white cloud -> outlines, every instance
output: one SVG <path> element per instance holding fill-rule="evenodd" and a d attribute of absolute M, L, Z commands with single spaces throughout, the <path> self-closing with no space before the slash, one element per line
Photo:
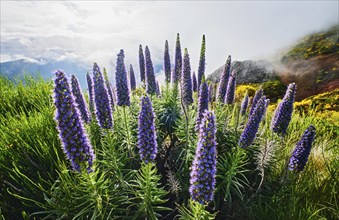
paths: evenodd
<path fill-rule="evenodd" d="M 153 2 L 124 2 L 104 1 L 100 2 L 84 1 L 65 2 L 57 1 L 22 1 L 18 2 L 6 1 L 1 1 L 1 61 L 22 56 L 34 58 L 61 59 L 79 59 L 89 65 L 96 61 L 102 66 L 106 66 L 108 72 L 113 73 L 116 56 L 120 49 L 125 49 L 126 65 L 133 64 L 137 76 L 139 72 L 138 57 L 138 44 L 149 45 L 154 64 L 162 64 L 164 44 L 165 40 L 169 41 L 171 57 L 174 60 L 174 51 L 176 32 L 180 32 L 182 49 L 187 47 L 190 54 L 192 70 L 197 70 L 202 35 L 206 33 L 206 73 L 210 73 L 224 63 L 228 54 L 232 55 L 233 60 L 241 60 L 265 57 L 273 54 L 278 50 L 285 47 L 309 32 L 321 29 L 338 21 L 338 2 L 304 2 L 215 2 L 200 1 L 172 2 L 167 1 Z"/>

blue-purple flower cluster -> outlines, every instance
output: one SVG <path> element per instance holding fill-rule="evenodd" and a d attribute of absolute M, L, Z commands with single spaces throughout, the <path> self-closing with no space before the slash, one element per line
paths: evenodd
<path fill-rule="evenodd" d="M 312 144 L 315 138 L 316 133 L 314 125 L 310 125 L 305 131 L 300 141 L 298 142 L 296 147 L 293 152 L 289 162 L 289 170 L 299 171 L 297 172 L 303 171 L 308 159 L 312 146 Z"/>
<path fill-rule="evenodd" d="M 267 107 L 269 103 L 269 99 L 268 98 L 267 100 L 265 96 L 262 96 L 260 100 L 258 102 L 253 112 L 253 114 L 251 114 L 243 132 L 242 133 L 239 140 L 238 145 L 242 148 L 246 148 L 250 146 L 253 142 L 258 131 L 260 123 L 266 111 Z"/>
<path fill-rule="evenodd" d="M 172 73 L 172 84 L 174 84 L 178 83 L 181 77 L 182 65 L 182 58 L 180 42 L 180 37 L 178 32 L 177 34 L 176 45 L 175 54 L 175 58 L 174 69 Z"/>
<path fill-rule="evenodd" d="M 253 113 L 257 103 L 261 98 L 263 95 L 263 91 L 261 87 L 259 90 L 257 90 L 252 100 L 252 104 L 251 106 L 249 115 L 253 115 L 251 114 Z"/>
<path fill-rule="evenodd" d="M 155 115 L 152 106 L 152 104 L 148 96 L 144 96 L 141 100 L 141 109 L 139 114 L 138 127 L 138 141 L 137 146 L 139 149 L 140 156 L 142 160 L 146 163 L 151 162 L 156 158 L 157 150 L 156 132 L 155 127 Z"/>
<path fill-rule="evenodd" d="M 198 70 L 198 88 L 202 82 L 202 81 L 204 77 L 206 61 L 205 58 L 205 52 L 206 48 L 205 39 L 205 35 L 203 35 L 201 47 L 199 63 Z"/>
<path fill-rule="evenodd" d="M 295 97 L 296 91 L 296 87 L 295 83 L 290 83 L 286 91 L 285 95 L 283 99 L 278 105 L 274 113 L 271 124 L 271 128 L 273 132 L 283 135 L 287 132 L 287 128 L 291 120 L 293 111 L 293 105 Z"/>
<path fill-rule="evenodd" d="M 116 79 L 117 105 L 120 106 L 130 106 L 130 97 L 127 79 L 127 74 L 124 62 L 124 50 L 123 52 L 122 48 L 117 56 L 116 73 Z"/>
<path fill-rule="evenodd" d="M 226 93 L 227 89 L 228 82 L 229 80 L 231 64 L 231 56 L 229 55 L 226 61 L 226 63 L 224 67 L 223 72 L 221 76 L 219 84 L 218 97 L 219 102 L 224 103 Z"/>
<path fill-rule="evenodd" d="M 167 39 L 165 43 L 164 60 L 164 64 L 165 80 L 166 84 L 169 83 L 170 83 L 171 79 L 171 67 L 170 58 L 168 42 Z"/>
<path fill-rule="evenodd" d="M 95 111 L 98 122 L 101 128 L 103 128 L 107 129 L 112 128 L 113 124 L 112 113 L 108 92 L 104 81 L 103 76 L 97 63 L 94 63 L 93 70 L 94 101 L 95 101 Z"/>
<path fill-rule="evenodd" d="M 71 77 L 72 93 L 75 99 L 76 104 L 78 109 L 80 112 L 82 120 L 86 123 L 89 123 L 90 121 L 90 117 L 85 101 L 84 97 L 80 88 L 80 86 L 76 77 L 74 76 L 76 75 L 72 75 Z"/>
<path fill-rule="evenodd" d="M 225 103 L 228 104 L 233 104 L 235 95 L 236 81 L 236 73 L 237 72 L 233 71 L 229 78 L 227 89 L 225 97 Z"/>
<path fill-rule="evenodd" d="M 208 110 L 209 97 L 209 93 L 208 84 L 205 82 L 203 82 L 200 87 L 199 97 L 198 102 L 198 112 L 196 120 L 196 127 L 195 125 L 196 130 L 199 130 L 201 121 L 203 117 L 203 112 L 204 114 L 205 110 Z"/>
<path fill-rule="evenodd" d="M 201 122 L 199 133 L 199 138 L 196 151 L 194 160 L 192 166 L 190 177 L 190 186 L 189 191 L 192 199 L 202 204 L 206 204 L 213 200 L 214 193 L 216 181 L 216 166 L 217 162 L 216 135 L 216 123 L 214 114 L 210 111 L 206 110 L 203 115 L 203 118 Z"/>
<path fill-rule="evenodd" d="M 140 74 L 141 82 L 145 83 L 145 60 L 143 51 L 142 46 L 140 43 L 139 48 L 139 62 Z"/>
<path fill-rule="evenodd" d="M 59 70 L 60 71 L 55 72 L 56 77 L 54 81 L 54 103 L 56 107 L 56 116 L 57 126 L 59 133 L 59 137 L 63 146 L 63 150 L 67 158 L 71 163 L 74 170 L 81 172 L 82 164 L 86 167 L 88 172 L 92 171 L 91 167 L 92 167 L 95 156 L 91 145 L 89 141 L 79 114 L 79 112 L 75 105 L 74 98 L 71 92 L 69 84 L 67 78 L 63 72 Z"/>
<path fill-rule="evenodd" d="M 193 92 L 197 92 L 198 89 L 197 84 L 197 80 L 196 75 L 194 70 L 193 72 L 192 80 L 193 88 Z"/>
<path fill-rule="evenodd" d="M 240 113 L 243 117 L 246 113 L 249 101 L 249 98 L 247 92 L 243 99 L 241 104 L 241 108 Z"/>
<path fill-rule="evenodd" d="M 130 63 L 130 87 L 132 91 L 136 89 L 136 81 L 134 72 L 133 67 Z"/>
<path fill-rule="evenodd" d="M 151 58 L 151 55 L 148 46 L 146 46 L 145 51 L 145 56 L 146 74 L 146 91 L 147 93 L 153 95 L 151 94 L 156 94 L 156 83 L 154 70 L 153 65 Z"/>
<path fill-rule="evenodd" d="M 186 47 L 184 51 L 183 70 L 182 74 L 181 91 L 181 95 L 183 103 L 185 106 L 189 105 L 193 103 L 192 88 L 191 71 L 189 54 L 188 53 L 187 49 Z"/>
<path fill-rule="evenodd" d="M 110 82 L 105 68 L 103 68 L 104 76 L 105 83 L 109 97 L 110 101 L 111 108 L 114 112 L 114 98 L 112 90 L 112 87 Z"/>
<path fill-rule="evenodd" d="M 89 107 L 91 112 L 95 111 L 94 110 L 94 104 L 93 89 L 93 84 L 91 75 L 90 75 L 88 71 L 86 75 L 87 81 L 88 90 L 89 96 Z"/>

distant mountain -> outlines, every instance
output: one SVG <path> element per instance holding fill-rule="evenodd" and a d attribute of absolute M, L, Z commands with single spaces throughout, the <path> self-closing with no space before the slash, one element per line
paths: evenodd
<path fill-rule="evenodd" d="M 250 60 L 246 60 L 244 61 L 233 61 L 231 65 L 231 70 L 237 71 L 236 72 L 236 76 L 237 84 L 248 83 L 259 83 L 267 81 L 275 78 L 273 65 L 269 62 L 265 60 L 254 61 Z M 210 80 L 215 83 L 218 83 L 220 79 L 222 73 L 224 69 L 224 65 L 220 67 L 207 77 L 207 80 Z"/>
<path fill-rule="evenodd" d="M 75 74 L 80 82 L 83 88 L 86 86 L 86 73 L 89 68 L 84 67 L 83 65 L 78 63 L 66 60 L 60 61 L 49 61 L 41 60 L 31 61 L 23 59 L 18 60 L 0 63 L 0 75 L 3 75 L 10 79 L 15 79 L 22 78 L 26 74 L 32 75 L 34 77 L 39 75 L 45 79 L 51 79 L 55 70 L 60 69 L 64 71 L 69 76 Z"/>

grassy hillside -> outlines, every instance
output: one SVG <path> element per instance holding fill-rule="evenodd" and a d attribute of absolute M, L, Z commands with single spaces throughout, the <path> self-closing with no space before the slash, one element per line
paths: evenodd
<path fill-rule="evenodd" d="M 113 114 L 114 128 L 110 130 L 100 129 L 92 113 L 92 123 L 85 127 L 96 153 L 95 171 L 89 174 L 86 172 L 78 173 L 72 170 L 69 162 L 62 151 L 54 118 L 55 108 L 52 101 L 52 83 L 27 78 L 24 82 L 15 85 L 10 81 L 0 77 L 0 198 L 0 215 L 7 219 L 39 219 L 45 217 L 49 219 L 133 219 L 141 219 L 154 214 L 160 219 L 197 219 L 193 216 L 203 216 L 207 219 L 272 219 L 272 215 L 277 219 L 339 219 L 337 192 L 339 163 L 337 158 L 339 142 L 337 138 L 339 126 L 325 117 L 319 117 L 315 111 L 310 111 L 315 106 L 311 104 L 321 99 L 329 104 L 336 103 L 338 92 L 311 99 L 309 111 L 294 111 L 286 136 L 282 139 L 270 131 L 269 127 L 275 105 L 271 106 L 259 129 L 258 136 L 251 148 L 243 149 L 237 146 L 238 139 L 248 119 L 248 111 L 244 117 L 239 116 L 239 101 L 232 105 L 222 105 L 216 102 L 209 104 L 209 108 L 213 108 L 217 123 L 217 140 L 218 158 L 216 188 L 214 199 L 209 205 L 204 206 L 189 199 L 189 174 L 197 142 L 197 134 L 194 127 L 197 110 L 197 93 L 187 118 L 181 109 L 180 100 L 176 99 L 171 89 L 162 88 L 162 97 L 151 96 L 156 117 L 157 140 L 159 152 L 154 166 L 146 166 L 141 162 L 137 148 L 137 129 L 140 94 L 144 93 L 143 88 L 138 88 L 138 92 L 131 94 L 131 106 L 127 108 L 127 125 L 122 113 L 126 110 L 118 106 Z M 304 171 L 299 173 L 286 170 L 287 160 L 305 130 L 311 123 L 316 127 L 316 139 L 313 145 L 309 160 Z M 129 146 L 136 150 L 129 157 Z M 241 96 L 239 89 L 236 96 Z"/>

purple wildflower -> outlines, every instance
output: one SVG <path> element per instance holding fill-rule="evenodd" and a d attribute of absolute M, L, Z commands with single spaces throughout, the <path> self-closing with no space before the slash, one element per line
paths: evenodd
<path fill-rule="evenodd" d="M 178 32 L 177 34 L 176 45 L 175 54 L 175 58 L 174 69 L 172 73 L 172 84 L 177 84 L 181 77 L 182 65 L 182 58 L 180 42 L 180 37 Z"/>
<path fill-rule="evenodd" d="M 233 71 L 229 78 L 227 89 L 225 97 L 225 103 L 228 104 L 233 104 L 235 95 L 236 79 L 236 75 L 235 71 Z"/>
<path fill-rule="evenodd" d="M 82 120 L 86 123 L 88 123 L 90 122 L 90 118 L 89 113 L 87 107 L 85 103 L 84 97 L 80 88 L 80 86 L 76 77 L 74 76 L 76 75 L 72 75 L 71 77 L 72 93 L 75 99 L 76 105 L 81 114 L 81 116 Z"/>
<path fill-rule="evenodd" d="M 117 101 L 117 105 L 120 106 L 130 106 L 130 97 L 127 79 L 127 74 L 124 62 L 124 51 L 121 49 L 119 53 L 117 58 L 116 71 L 116 83 Z"/>
<path fill-rule="evenodd" d="M 154 71 L 153 64 L 151 59 L 151 55 L 148 46 L 146 46 L 145 51 L 145 56 L 146 74 L 146 92 L 149 94 L 155 94 L 156 92 L 156 83 Z"/>
<path fill-rule="evenodd" d="M 193 72 L 192 82 L 193 86 L 193 92 L 197 92 L 198 89 L 197 84 L 197 80 L 196 75 L 194 70 Z"/>
<path fill-rule="evenodd" d="M 136 89 L 136 81 L 134 72 L 133 67 L 130 63 L 130 87 L 132 91 Z"/>
<path fill-rule="evenodd" d="M 249 98 L 247 92 L 243 99 L 241 104 L 241 108 L 240 113 L 243 117 L 246 113 L 249 101 Z"/>
<path fill-rule="evenodd" d="M 111 106 L 111 109 L 114 110 L 114 98 L 112 90 L 112 87 L 110 82 L 105 68 L 103 68 L 103 72 L 105 83 L 109 97 L 110 102 Z"/>
<path fill-rule="evenodd" d="M 141 100 L 141 108 L 139 116 L 138 127 L 138 141 L 137 145 L 139 149 L 141 160 L 142 160 L 146 163 L 153 161 L 154 161 L 155 158 L 157 153 L 157 145 L 155 125 L 155 115 L 152 106 L 152 104 L 148 96 L 144 96 Z"/>
<path fill-rule="evenodd" d="M 140 43 L 139 48 L 139 64 L 140 72 L 141 82 L 145 83 L 145 60 L 143 51 L 142 46 Z"/>
<path fill-rule="evenodd" d="M 166 84 L 169 83 L 170 83 L 171 73 L 171 67 L 170 58 L 168 42 L 167 39 L 165 43 L 164 60 L 164 64 L 165 80 Z"/>
<path fill-rule="evenodd" d="M 253 142 L 258 131 L 259 127 L 259 125 L 266 111 L 269 101 L 265 96 L 262 96 L 260 100 L 258 102 L 254 110 L 253 114 L 251 114 L 243 132 L 242 133 L 239 140 L 238 145 L 242 148 L 246 148 L 250 146 Z"/>
<path fill-rule="evenodd" d="M 293 105 L 296 91 L 296 87 L 295 83 L 291 83 L 288 87 L 284 97 L 283 99 L 278 105 L 275 111 L 271 124 L 271 128 L 273 132 L 284 135 L 291 120 L 292 115 L 293 111 Z"/>
<path fill-rule="evenodd" d="M 218 96 L 218 100 L 222 103 L 224 103 L 226 93 L 227 89 L 227 85 L 229 80 L 231 64 L 231 56 L 229 55 L 226 61 L 226 63 L 224 67 L 222 75 L 220 79 L 219 85 Z"/>
<path fill-rule="evenodd" d="M 298 172 L 303 171 L 308 159 L 314 139 L 316 134 L 315 127 L 311 124 L 308 129 L 306 129 L 300 141 L 298 142 L 296 147 L 293 152 L 289 162 L 289 170 L 294 170 Z"/>
<path fill-rule="evenodd" d="M 261 87 L 259 90 L 257 90 L 252 100 L 252 106 L 251 104 L 250 114 L 248 115 L 252 115 L 252 113 L 253 113 L 257 103 L 261 98 L 263 95 L 263 91 Z"/>
<path fill-rule="evenodd" d="M 217 162 L 216 135 L 216 123 L 214 114 L 210 111 L 206 110 L 203 115 L 203 118 L 200 127 L 199 138 L 190 176 L 190 186 L 189 190 L 192 199 L 202 204 L 206 204 L 213 200 L 214 193 L 216 181 L 216 166 Z"/>
<path fill-rule="evenodd" d="M 88 90 L 89 98 L 89 107 L 91 112 L 95 111 L 94 110 L 94 104 L 93 89 L 93 85 L 92 78 L 89 73 L 88 71 L 86 75 L 87 81 Z"/>
<path fill-rule="evenodd" d="M 55 119 L 57 122 L 57 126 L 59 133 L 59 137 L 61 141 L 64 153 L 65 153 L 67 158 L 71 163 L 74 170 L 81 172 L 81 164 L 84 164 L 87 168 L 88 172 L 92 171 L 91 169 L 95 156 L 91 145 L 89 141 L 86 133 L 78 110 L 75 105 L 74 97 L 71 92 L 69 84 L 66 76 L 62 71 L 58 70 L 59 71 L 55 72 L 56 77 L 54 81 L 55 86 L 54 89 L 54 103 L 56 107 L 56 114 Z"/>
<path fill-rule="evenodd" d="M 205 52 L 206 48 L 205 43 L 205 35 L 203 35 L 201 47 L 200 57 L 198 71 L 198 88 L 202 82 L 203 76 L 204 78 L 205 68 Z"/>
<path fill-rule="evenodd" d="M 198 102 L 198 112 L 196 120 L 196 130 L 198 130 L 200 126 L 201 121 L 203 117 L 203 112 L 204 114 L 205 110 L 208 110 L 209 94 L 208 84 L 205 82 L 203 82 L 200 87 L 199 97 Z"/>
<path fill-rule="evenodd" d="M 183 65 L 182 69 L 183 69 L 182 75 L 181 90 L 181 94 L 184 106 L 185 105 L 189 105 L 193 103 L 192 90 L 191 70 L 190 64 L 190 60 L 187 48 L 185 48 L 184 53 Z"/>
<path fill-rule="evenodd" d="M 109 97 L 107 89 L 104 81 L 103 76 L 97 63 L 94 63 L 93 72 L 94 95 L 95 105 L 95 111 L 100 127 L 108 129 L 113 127 L 112 111 L 110 105 Z"/>

